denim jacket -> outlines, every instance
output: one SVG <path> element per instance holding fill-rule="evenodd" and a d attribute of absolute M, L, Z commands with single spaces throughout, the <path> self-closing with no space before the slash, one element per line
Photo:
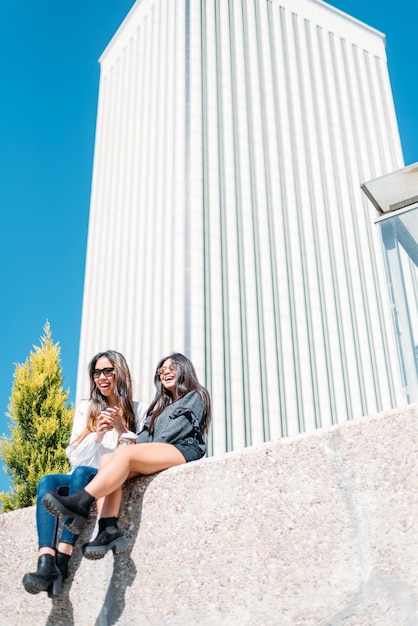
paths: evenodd
<path fill-rule="evenodd" d="M 137 437 L 137 443 L 143 443 L 152 442 L 179 443 L 191 437 L 197 439 L 200 448 L 203 456 L 206 452 L 206 444 L 203 435 L 204 426 L 206 417 L 206 412 L 204 404 L 200 394 L 196 391 L 192 391 L 167 406 L 157 418 L 154 424 L 154 433 L 150 435 L 148 428 L 151 418 L 150 414 L 147 417 L 143 429 Z"/>

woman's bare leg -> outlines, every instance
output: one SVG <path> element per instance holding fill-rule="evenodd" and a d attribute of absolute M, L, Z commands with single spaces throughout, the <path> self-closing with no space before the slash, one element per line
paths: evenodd
<path fill-rule="evenodd" d="M 105 497 L 98 499 L 96 503 L 97 509 L 97 519 L 100 519 L 104 517 L 110 517 L 114 516 L 109 505 L 105 506 Z M 110 460 L 112 456 L 112 453 L 102 455 L 99 466 L 99 470 L 103 468 Z"/>
<path fill-rule="evenodd" d="M 64 554 L 71 555 L 73 550 L 73 546 L 70 544 L 63 542 L 59 542 L 57 548 L 58 551 Z"/>
<path fill-rule="evenodd" d="M 179 450 L 170 444 L 157 442 L 153 443 L 143 443 L 134 445 L 118 447 L 105 462 L 100 464 L 99 472 L 95 477 L 84 489 L 96 499 L 106 496 L 120 489 L 127 479 L 140 474 L 147 475 L 155 473 L 171 467 L 187 463 Z"/>
<path fill-rule="evenodd" d="M 100 513 L 98 516 L 99 519 L 102 518 L 118 517 L 122 498 L 122 486 L 113 492 L 100 499 L 99 502 L 103 503 Z"/>
<path fill-rule="evenodd" d="M 97 509 L 97 518 L 99 519 L 104 516 L 103 515 L 104 498 L 99 498 L 96 503 Z"/>

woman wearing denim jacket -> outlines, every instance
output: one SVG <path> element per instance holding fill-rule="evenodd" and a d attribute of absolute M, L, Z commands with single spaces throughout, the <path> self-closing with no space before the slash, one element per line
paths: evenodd
<path fill-rule="evenodd" d="M 71 471 L 66 474 L 52 474 L 42 477 L 38 484 L 36 509 L 39 555 L 37 572 L 27 573 L 23 578 L 23 585 L 29 593 L 35 594 L 46 590 L 51 598 L 58 595 L 62 588 L 62 582 L 68 575 L 68 563 L 78 535 L 72 532 L 64 525 L 58 542 L 58 518 L 47 511 L 42 503 L 42 499 L 48 491 L 64 495 L 71 494 L 86 486 L 97 473 L 100 460 L 103 454 L 111 452 L 117 447 L 120 435 L 128 431 L 138 432 L 146 415 L 144 404 L 132 401 L 132 386 L 129 368 L 123 355 L 113 350 L 107 350 L 94 356 L 88 367 L 90 382 L 90 400 L 81 401 L 75 412 L 71 438 L 66 453 L 71 465 Z"/>
<path fill-rule="evenodd" d="M 148 475 L 179 465 L 202 458 L 206 451 L 205 437 L 208 431 L 211 417 L 210 399 L 208 391 L 199 382 L 192 362 L 181 353 L 174 353 L 169 356 L 161 359 L 157 366 L 154 378 L 156 393 L 147 413 L 147 417 L 143 428 L 137 438 L 137 445 L 119 447 L 112 453 L 101 458 L 98 474 L 85 488 L 72 495 L 65 497 L 52 492 L 47 493 L 43 500 L 45 506 L 52 514 L 65 516 L 71 519 L 64 522 L 75 532 L 80 532 L 85 523 L 92 503 L 100 498 L 104 498 L 99 517 L 99 531 L 96 538 L 82 547 L 83 555 L 90 559 L 101 559 L 111 548 L 115 554 L 122 554 L 128 550 L 128 543 L 116 523 L 119 512 L 122 495 L 122 486 L 126 480 L 139 475 Z"/>

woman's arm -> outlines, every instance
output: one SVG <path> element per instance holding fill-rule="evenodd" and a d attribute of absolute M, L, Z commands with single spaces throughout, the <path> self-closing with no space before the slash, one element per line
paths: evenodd
<path fill-rule="evenodd" d="M 118 435 L 116 431 L 113 430 L 106 433 L 101 441 L 95 441 L 95 437 L 96 433 L 93 432 L 88 434 L 78 445 L 71 445 L 67 447 L 66 453 L 72 467 L 85 466 L 90 466 L 98 467 L 99 460 L 103 454 L 113 452 L 118 444 Z"/>
<path fill-rule="evenodd" d="M 101 456 L 108 452 L 112 452 L 116 447 L 118 443 L 118 439 L 117 434 L 113 431 L 102 433 L 98 436 L 99 433 L 93 432 L 87 434 L 80 442 L 76 442 L 77 437 L 85 431 L 88 419 L 90 403 L 89 401 L 82 401 L 78 406 L 75 413 L 70 443 L 66 450 L 66 454 L 71 464 L 72 468 L 83 465 L 97 467 Z"/>
<path fill-rule="evenodd" d="M 185 438 L 193 436 L 198 431 L 203 437 L 203 427 L 206 415 L 205 407 L 202 399 L 197 390 L 189 393 L 164 409 L 160 416 L 156 420 L 152 441 L 157 442 L 175 443 Z M 137 442 L 141 442 L 140 438 Z"/>
<path fill-rule="evenodd" d="M 88 414 L 90 403 L 88 400 L 82 400 L 78 405 L 76 409 L 74 414 L 72 430 L 70 440 L 70 445 L 79 437 L 86 427 L 88 418 Z"/>

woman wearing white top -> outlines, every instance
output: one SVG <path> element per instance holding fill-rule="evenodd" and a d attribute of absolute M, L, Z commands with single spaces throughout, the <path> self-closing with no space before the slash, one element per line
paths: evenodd
<path fill-rule="evenodd" d="M 75 413 L 70 444 L 67 448 L 66 453 L 71 465 L 71 471 L 67 474 L 53 474 L 42 477 L 38 484 L 36 510 L 39 554 L 37 571 L 25 574 L 22 581 L 25 588 L 29 593 L 35 594 L 47 590 L 49 598 L 58 595 L 62 589 L 62 581 L 68 577 L 68 562 L 78 535 L 72 532 L 64 525 L 58 542 L 58 525 L 59 519 L 48 512 L 42 503 L 43 496 L 51 490 L 62 495 L 69 495 L 86 486 L 96 474 L 102 455 L 113 451 L 118 445 L 120 436 L 129 431 L 138 433 L 147 412 L 141 402 L 133 402 L 130 371 L 123 355 L 113 350 L 108 350 L 95 355 L 89 365 L 90 389 L 90 400 L 81 401 Z M 97 504 L 99 512 L 102 506 L 100 500 Z"/>

